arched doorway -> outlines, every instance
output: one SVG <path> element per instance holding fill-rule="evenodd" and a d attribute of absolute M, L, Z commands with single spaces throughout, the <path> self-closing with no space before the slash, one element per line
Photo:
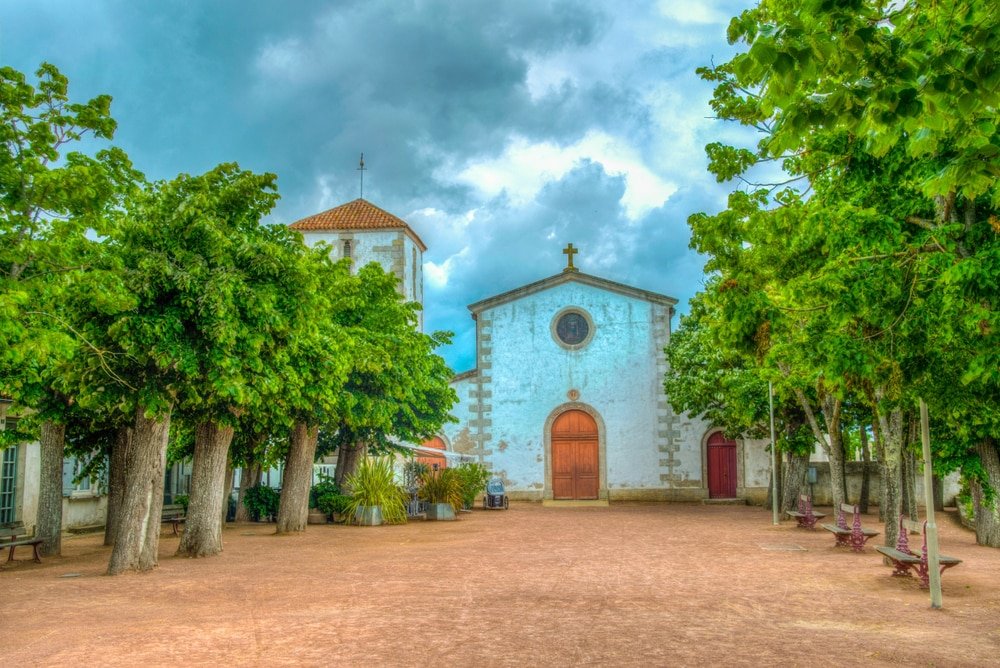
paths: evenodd
<path fill-rule="evenodd" d="M 709 498 L 737 498 L 737 469 L 736 442 L 726 437 L 723 432 L 717 431 L 709 436 L 706 447 L 707 453 L 708 483 Z"/>
<path fill-rule="evenodd" d="M 432 470 L 438 470 L 447 468 L 446 456 L 423 452 L 416 457 L 416 461 L 426 464 Z M 421 448 L 445 451 L 447 449 L 443 440 L 439 437 L 435 437 L 422 444 Z"/>
<path fill-rule="evenodd" d="M 600 482 L 599 467 L 599 437 L 597 424 L 593 417 L 580 410 L 568 410 L 557 417 L 551 426 L 552 491 L 554 499 L 567 499 L 571 500 L 598 499 Z"/>

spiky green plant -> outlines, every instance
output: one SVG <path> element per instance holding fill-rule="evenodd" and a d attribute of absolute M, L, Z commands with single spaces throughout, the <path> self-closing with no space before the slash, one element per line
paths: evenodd
<path fill-rule="evenodd" d="M 457 474 L 461 482 L 462 489 L 461 491 L 464 508 L 470 508 L 474 505 L 477 495 L 485 491 L 485 486 L 490 476 L 489 472 L 483 465 L 476 462 L 467 462 L 456 467 Z"/>
<path fill-rule="evenodd" d="M 358 465 L 354 473 L 349 476 L 345 482 L 351 498 L 345 510 L 349 521 L 353 522 L 359 508 L 364 507 L 380 506 L 383 522 L 387 524 L 406 524 L 406 494 L 396 483 L 392 457 L 365 457 Z"/>
<path fill-rule="evenodd" d="M 456 512 L 461 508 L 463 503 L 462 492 L 462 483 L 457 470 L 449 468 L 437 471 L 430 471 L 422 478 L 422 485 L 419 493 L 421 498 L 431 503 L 449 503 Z"/>

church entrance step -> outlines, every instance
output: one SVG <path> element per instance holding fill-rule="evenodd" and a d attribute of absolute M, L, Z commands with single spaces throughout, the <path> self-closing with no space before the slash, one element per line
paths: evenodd
<path fill-rule="evenodd" d="M 542 502 L 542 507 L 565 507 L 569 508 L 574 507 L 609 507 L 608 501 L 603 499 L 593 500 L 559 500 L 547 499 Z"/>
<path fill-rule="evenodd" d="M 715 498 L 713 499 L 702 499 L 702 505 L 747 505 L 747 500 L 744 498 Z"/>

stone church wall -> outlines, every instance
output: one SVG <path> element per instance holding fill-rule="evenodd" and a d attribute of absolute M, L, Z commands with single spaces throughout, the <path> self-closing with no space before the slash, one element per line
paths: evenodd
<path fill-rule="evenodd" d="M 570 280 L 481 308 L 476 314 L 477 368 L 456 377 L 452 384 L 460 400 L 452 412 L 461 422 L 444 426 L 444 436 L 451 450 L 473 456 L 506 481 L 509 495 L 514 499 L 535 500 L 551 499 L 551 425 L 557 415 L 572 408 L 591 414 L 598 426 L 601 476 L 600 497 L 615 501 L 697 501 L 708 497 L 705 444 L 713 428 L 698 416 L 674 412 L 661 386 L 666 363 L 662 350 L 669 342 L 670 305 Z M 738 496 L 761 502 L 767 493 L 770 462 L 762 441 L 738 442 Z M 559 341 L 553 324 L 569 309 L 586 314 L 591 332 L 583 343 L 574 347 Z"/>

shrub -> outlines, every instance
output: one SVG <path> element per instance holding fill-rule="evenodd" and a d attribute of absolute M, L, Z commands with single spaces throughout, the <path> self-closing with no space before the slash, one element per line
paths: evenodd
<path fill-rule="evenodd" d="M 333 492 L 329 492 L 319 496 L 314 507 L 318 508 L 320 511 L 329 516 L 337 514 L 342 516 L 347 514 L 347 510 L 351 502 L 351 496 Z"/>
<path fill-rule="evenodd" d="M 462 483 L 457 469 L 449 468 L 441 470 L 428 472 L 423 478 L 419 496 L 430 503 L 449 503 L 456 512 L 461 508 L 463 502 L 462 491 Z"/>
<path fill-rule="evenodd" d="M 181 494 L 174 497 L 173 502 L 182 506 L 183 512 L 186 515 L 188 511 L 189 503 L 190 503 L 188 495 Z"/>
<path fill-rule="evenodd" d="M 318 482 L 310 488 L 309 505 L 310 508 L 320 508 L 319 499 L 325 495 L 336 494 L 340 495 L 341 491 L 334 479 L 327 475 L 320 473 Z"/>
<path fill-rule="evenodd" d="M 484 491 L 486 484 L 490 477 L 490 473 L 482 464 L 471 462 L 469 463 L 463 463 L 454 469 L 457 473 L 458 477 L 461 482 L 461 494 L 464 508 L 470 508 L 474 505 L 477 495 Z"/>
<path fill-rule="evenodd" d="M 269 521 L 277 514 L 280 498 L 279 493 L 269 486 L 263 485 L 257 485 L 246 490 L 243 501 L 244 505 L 248 510 L 251 516 L 252 520 L 257 521 L 262 520 Z"/>
<path fill-rule="evenodd" d="M 380 506 L 384 524 L 402 524 L 406 522 L 406 493 L 395 483 L 395 476 L 392 457 L 365 457 L 358 465 L 356 471 L 347 478 L 345 486 L 350 490 L 350 501 L 344 510 L 349 522 L 353 522 L 358 509 L 362 507 Z"/>

